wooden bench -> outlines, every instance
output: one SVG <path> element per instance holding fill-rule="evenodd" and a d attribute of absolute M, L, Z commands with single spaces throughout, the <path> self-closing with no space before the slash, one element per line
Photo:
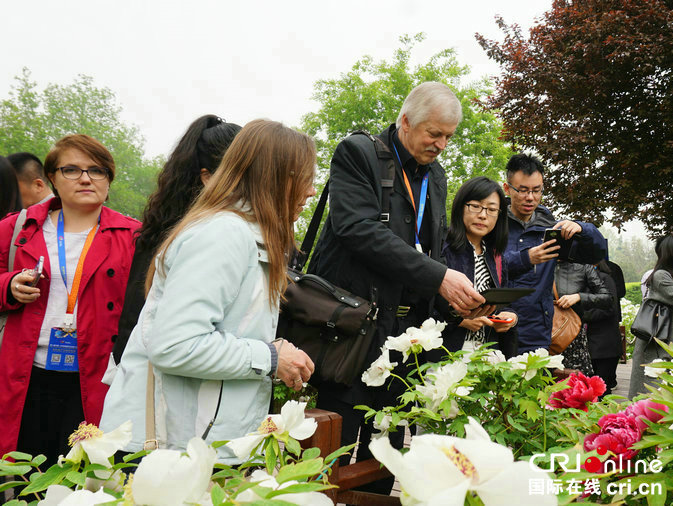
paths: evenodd
<path fill-rule="evenodd" d="M 396 497 L 353 490 L 353 488 L 384 478 L 391 477 L 390 472 L 373 459 L 344 466 L 340 466 L 338 460 L 332 465 L 332 471 L 329 482 L 340 487 L 326 492 L 335 504 L 340 503 L 373 506 L 396 506 L 401 504 L 399 497 Z M 306 416 L 315 419 L 317 423 L 317 428 L 313 436 L 301 442 L 303 448 L 318 447 L 323 458 L 340 448 L 341 442 L 342 417 L 336 413 L 318 409 L 306 410 Z"/>

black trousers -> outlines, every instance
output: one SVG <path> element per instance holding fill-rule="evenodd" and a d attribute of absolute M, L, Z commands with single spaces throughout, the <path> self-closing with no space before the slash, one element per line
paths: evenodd
<path fill-rule="evenodd" d="M 354 409 L 352 405 L 342 401 L 334 396 L 330 395 L 329 391 L 324 392 L 320 391 L 317 401 L 317 408 L 335 412 L 342 416 L 342 431 L 341 442 L 342 446 L 354 443 L 358 440 L 358 430 L 359 432 L 359 444 L 356 450 L 356 461 L 358 462 L 373 458 L 372 454 L 368 447 L 373 433 L 379 433 L 372 426 L 373 418 L 364 423 L 364 411 Z M 388 495 L 392 489 L 395 479 L 392 477 L 376 481 L 357 488 L 359 490 Z M 404 439 L 404 428 L 400 427 L 396 432 L 390 432 L 389 436 L 392 446 L 399 449 L 403 447 Z M 350 461 L 351 455 L 343 455 L 339 461 L 340 466 L 346 466 Z M 391 403 L 375 401 L 373 408 L 378 410 Z"/>
<path fill-rule="evenodd" d="M 59 454 L 65 456 L 69 450 L 68 437 L 84 419 L 80 388 L 80 378 L 78 373 L 49 371 L 37 367 L 33 367 L 21 421 L 17 450 L 34 455 L 43 454 L 48 458 L 41 468 L 45 469 L 58 461 Z"/>
<path fill-rule="evenodd" d="M 620 357 L 616 357 L 593 359 L 591 360 L 594 371 L 594 373 L 603 379 L 606 384 L 606 391 L 604 395 L 610 394 L 612 390 L 617 384 L 616 372 Z"/>

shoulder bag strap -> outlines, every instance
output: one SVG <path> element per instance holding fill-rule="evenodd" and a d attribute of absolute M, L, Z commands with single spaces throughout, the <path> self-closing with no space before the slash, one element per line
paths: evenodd
<path fill-rule="evenodd" d="M 502 284 L 502 256 L 499 254 L 495 254 L 495 259 L 496 267 L 499 283 L 501 286 Z"/>
<path fill-rule="evenodd" d="M 8 263 L 8 271 L 14 270 L 14 262 L 17 249 L 15 242 L 26 220 L 27 213 L 27 209 L 22 209 L 18 216 L 14 227 L 13 234 L 11 239 L 9 252 Z"/>
<path fill-rule="evenodd" d="M 155 415 L 154 384 L 154 377 L 152 363 L 148 360 L 148 366 L 146 390 L 146 409 L 145 438 L 146 438 L 143 449 L 146 450 L 154 450 L 158 448 L 158 441 L 156 438 Z"/>
<path fill-rule="evenodd" d="M 293 268 L 301 271 L 312 250 L 315 240 L 324 212 L 329 192 L 329 179 L 325 185 L 308 227 L 306 234 L 300 248 L 300 250 L 296 255 L 292 266 Z"/>
<path fill-rule="evenodd" d="M 555 281 L 554 280 L 553 286 L 554 300 L 558 300 L 559 298 L 557 290 Z"/>

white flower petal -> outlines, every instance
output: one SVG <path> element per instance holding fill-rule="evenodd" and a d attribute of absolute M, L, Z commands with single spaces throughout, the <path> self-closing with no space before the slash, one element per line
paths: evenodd
<path fill-rule="evenodd" d="M 132 435 L 132 421 L 127 421 L 112 431 L 80 442 L 82 448 L 86 453 L 90 462 L 110 467 L 109 458 L 113 456 L 116 452 L 122 449 L 131 441 Z"/>
<path fill-rule="evenodd" d="M 529 490 L 530 480 L 549 479 L 548 475 L 531 469 L 528 462 L 519 461 L 512 464 L 485 482 L 473 487 L 486 506 L 507 506 L 511 505 L 524 506 L 554 506 L 558 504 L 558 500 L 555 495 L 550 494 L 542 495 L 530 495 Z"/>
<path fill-rule="evenodd" d="M 143 458 L 134 475 L 132 486 L 133 497 L 136 503 L 151 506 L 182 506 L 184 502 L 193 503 L 199 501 L 208 487 L 213 466 L 216 460 L 216 452 L 199 438 L 192 438 L 188 444 L 186 457 L 176 450 L 168 450 L 162 449 L 156 450 Z"/>
<path fill-rule="evenodd" d="M 225 444 L 226 447 L 233 451 L 237 458 L 243 461 L 248 460 L 254 448 L 264 439 L 264 435 L 258 433 L 254 433 L 249 435 L 234 439 Z"/>
<path fill-rule="evenodd" d="M 294 427 L 289 431 L 289 435 L 295 439 L 300 441 L 308 438 L 312 436 L 315 432 L 317 428 L 317 423 L 315 419 L 309 418 L 304 418 L 299 425 Z"/>

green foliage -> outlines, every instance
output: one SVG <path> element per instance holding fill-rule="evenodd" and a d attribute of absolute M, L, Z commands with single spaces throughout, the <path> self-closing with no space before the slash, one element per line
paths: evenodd
<path fill-rule="evenodd" d="M 512 152 L 500 138 L 501 124 L 493 112 L 487 111 L 480 104 L 492 91 L 489 81 L 485 80 L 467 84 L 461 83 L 469 73 L 469 67 L 459 64 L 454 49 L 445 49 L 430 57 L 425 63 L 412 67 L 410 61 L 414 46 L 424 40 L 424 34 L 420 33 L 413 36 L 400 36 L 400 47 L 395 51 L 391 60 L 374 61 L 371 56 L 365 56 L 354 64 L 351 70 L 334 79 L 319 80 L 315 83 L 313 99 L 320 104 L 320 110 L 304 115 L 300 128 L 315 138 L 318 151 L 318 185 L 321 189 L 328 177 L 330 161 L 336 145 L 351 132 L 361 129 L 376 134 L 395 122 L 404 99 L 415 86 L 427 81 L 443 82 L 452 88 L 462 103 L 463 119 L 447 147 L 438 159 L 446 171 L 449 197 L 447 203 L 449 208 L 454 194 L 464 181 L 474 176 L 483 175 L 501 181 L 503 168 Z M 303 237 L 309 219 L 318 200 L 314 199 L 311 206 L 306 209 L 297 227 L 297 236 Z"/>
<path fill-rule="evenodd" d="M 417 425 L 424 433 L 445 434 L 461 437 L 465 435 L 464 427 L 468 422 L 468 416 L 478 420 L 494 441 L 511 449 L 516 457 L 549 451 L 561 434 L 555 426 L 576 410 L 546 409 L 547 402 L 552 392 L 566 388 L 565 382 L 556 383 L 549 370 L 554 359 L 540 354 L 525 354 L 510 362 L 484 347 L 470 353 L 463 352 L 447 353 L 446 359 L 438 363 L 417 365 L 404 380 L 407 388 L 396 406 L 388 406 L 379 411 L 362 406 L 357 408 L 366 410 L 365 418 L 374 417 L 375 426 L 388 426 L 393 432 L 400 425 Z M 402 379 L 394 375 L 393 381 Z M 434 389 L 440 386 L 441 392 Z"/>
<path fill-rule="evenodd" d="M 656 254 L 654 250 L 654 243 L 635 236 L 628 239 L 616 234 L 614 229 L 606 226 L 600 228 L 601 232 L 608 241 L 610 259 L 621 267 L 626 282 L 639 282 L 643 274 L 648 270 L 654 267 L 656 260 Z"/>
<path fill-rule="evenodd" d="M 635 305 L 640 305 L 642 301 L 642 293 L 641 286 L 639 281 L 635 282 L 629 282 L 625 284 L 626 290 L 625 298 Z"/>
<path fill-rule="evenodd" d="M 477 39 L 490 58 L 500 64 L 503 70 L 489 104 L 499 111 L 504 122 L 503 137 L 521 147 L 534 150 L 542 156 L 549 170 L 545 175 L 545 190 L 555 202 L 559 214 L 585 218 L 597 224 L 604 223 L 607 209 L 611 211 L 609 220 L 617 226 L 635 217 L 641 219 L 652 236 L 670 229 L 673 222 L 673 168 L 670 162 L 673 156 L 673 31 L 670 24 L 673 8 L 671 0 L 586 0 L 582 1 L 553 1 L 549 9 L 525 35 L 518 24 L 507 25 L 501 17 L 496 19 L 505 39 L 498 43 L 478 35 Z"/>
<path fill-rule="evenodd" d="M 271 413 L 279 413 L 282 406 L 289 400 L 293 400 L 307 403 L 306 409 L 310 409 L 315 408 L 318 394 L 317 389 L 308 383 L 303 389 L 298 392 L 282 383 L 273 384 Z"/>
<path fill-rule="evenodd" d="M 161 157 L 144 159 L 144 139 L 136 127 L 126 125 L 121 119 L 122 108 L 117 102 L 116 96 L 110 89 L 97 87 L 90 76 L 80 75 L 71 84 L 65 85 L 51 83 L 39 92 L 36 82 L 32 81 L 30 71 L 25 67 L 21 74 L 15 77 L 15 83 L 11 88 L 8 98 L 0 101 L 0 130 L 4 133 L 0 139 L 0 154 L 8 154 L 20 151 L 32 152 L 43 160 L 54 142 L 68 134 L 79 133 L 90 135 L 100 141 L 114 156 L 116 167 L 116 177 L 111 186 L 109 206 L 118 211 L 137 218 L 141 216 L 147 197 L 155 187 L 155 178 L 164 161 Z"/>
<path fill-rule="evenodd" d="M 650 366 L 661 371 L 658 388 L 648 386 L 650 394 L 638 396 L 635 401 L 646 399 L 666 407 L 667 411 L 655 410 L 664 417 L 655 422 L 647 421 L 639 440 L 629 447 L 640 451 L 631 460 L 631 471 L 625 459 L 623 471 L 618 468 L 605 473 L 590 473 L 583 470 L 579 472 L 564 472 L 560 469 L 556 469 L 556 480 L 565 487 L 573 480 L 583 482 L 596 480 L 600 486 L 600 492 L 582 499 L 579 494 L 559 494 L 559 504 L 589 501 L 594 504 L 658 505 L 671 504 L 667 497 L 673 496 L 673 429 L 673 376 L 670 371 L 673 367 L 673 361 L 662 361 Z M 562 452 L 572 456 L 571 462 L 575 462 L 574 455 L 579 454 L 579 462 L 585 462 L 588 457 L 595 457 L 603 462 L 609 458 L 618 458 L 611 450 L 602 455 L 595 451 L 587 452 L 583 451 L 583 441 L 588 434 L 600 432 L 598 422 L 603 415 L 624 411 L 626 406 L 622 399 L 608 395 L 602 402 L 591 404 L 587 413 L 578 413 L 557 427 L 563 435 L 561 441 L 565 443 L 566 449 Z M 654 486 L 645 493 L 638 488 L 643 483 L 660 484 L 661 492 Z M 673 346 L 657 340 L 658 344 L 673 358 Z M 662 467 L 660 471 L 651 472 L 650 464 L 658 460 Z M 618 491 L 620 482 L 628 493 Z M 632 472 L 638 462 L 638 473 Z M 648 472 L 642 472 L 643 467 L 647 468 Z M 613 492 L 609 494 L 608 483 L 610 487 Z"/>

